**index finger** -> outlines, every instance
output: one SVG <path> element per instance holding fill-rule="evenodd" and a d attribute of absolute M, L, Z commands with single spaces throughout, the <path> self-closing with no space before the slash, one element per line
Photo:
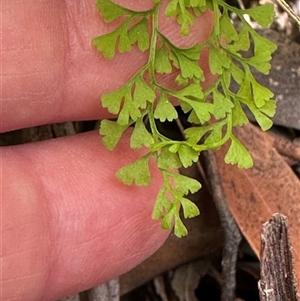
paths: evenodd
<path fill-rule="evenodd" d="M 112 61 L 105 60 L 91 44 L 91 39 L 113 29 L 113 25 L 103 23 L 95 7 L 95 0 L 79 1 L 41 0 L 21 1 L 11 0 L 2 3 L 2 21 L 3 29 L 1 53 L 3 66 L 1 78 L 2 86 L 2 124 L 0 128 L 0 132 L 51 123 L 80 120 L 89 120 L 109 117 L 109 113 L 100 106 L 100 96 L 104 93 L 122 86 L 147 60 L 147 53 L 141 53 L 136 50 L 116 56 Z M 183 42 L 189 44 L 196 41 L 202 41 L 208 36 L 212 26 L 212 17 L 210 13 L 205 13 L 194 26 L 191 37 Z M 178 27 L 169 21 L 162 24 L 162 28 L 172 40 L 179 40 Z M 134 2 L 140 9 L 146 5 L 142 0 Z M 203 60 L 208 61 L 204 56 Z M 207 65 L 204 69 L 208 70 Z"/>

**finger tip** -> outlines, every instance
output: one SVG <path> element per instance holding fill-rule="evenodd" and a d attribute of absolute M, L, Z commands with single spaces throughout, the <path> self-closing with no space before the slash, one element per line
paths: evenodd
<path fill-rule="evenodd" d="M 161 229 L 159 221 L 155 221 L 151 217 L 153 206 L 158 192 L 162 184 L 162 178 L 159 171 L 152 160 L 150 164 L 152 183 L 148 186 L 125 185 L 116 178 L 115 173 L 119 168 L 136 160 L 139 156 L 144 154 L 144 150 L 136 151 L 129 149 L 128 132 L 113 152 L 107 150 L 101 145 L 99 137 L 96 133 L 89 133 L 76 138 L 76 146 L 67 143 L 67 149 L 72 148 L 78 154 L 82 152 L 80 145 L 84 145 L 86 151 L 85 160 L 89 161 L 82 163 L 82 169 L 76 171 L 75 167 L 69 168 L 82 176 L 88 186 L 80 187 L 80 191 L 84 191 L 82 195 L 69 196 L 67 200 L 57 203 L 57 208 L 53 219 L 54 237 L 61 237 L 56 243 L 54 255 L 51 261 L 56 263 L 51 265 L 50 284 L 45 292 L 47 297 L 56 298 L 92 287 L 116 277 L 133 268 L 152 254 L 160 247 L 168 236 L 168 232 Z M 64 210 L 64 228 L 57 227 L 57 218 L 58 210 Z M 65 224 L 70 224 L 70 228 L 66 229 Z M 79 143 L 78 138 L 85 142 Z M 79 146 L 78 150 L 74 149 Z M 92 193 L 88 192 L 89 188 Z"/>
<path fill-rule="evenodd" d="M 10 172 L 6 182 L 8 192 L 5 197 L 6 213 L 4 222 L 9 238 L 6 245 L 4 259 L 7 283 L 5 292 L 16 300 L 21 300 L 25 294 L 29 299 L 54 300 L 72 293 L 82 291 L 118 276 L 133 268 L 157 250 L 168 236 L 168 232 L 161 229 L 158 221 L 151 220 L 151 213 L 157 193 L 162 184 L 161 177 L 157 168 L 151 163 L 152 183 L 147 187 L 127 186 L 117 180 L 115 176 L 117 169 L 137 158 L 145 152 L 129 150 L 128 136 L 120 142 L 116 152 L 110 152 L 101 145 L 99 135 L 95 132 L 59 139 L 54 139 L 38 143 L 10 147 L 5 150 L 4 167 Z M 15 286 L 23 289 L 11 290 Z"/>

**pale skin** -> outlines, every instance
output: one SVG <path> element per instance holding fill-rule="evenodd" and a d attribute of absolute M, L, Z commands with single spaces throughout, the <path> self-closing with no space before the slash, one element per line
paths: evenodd
<path fill-rule="evenodd" d="M 90 133 L 18 146 L 1 148 L 2 190 L 1 206 L 2 210 L 1 225 L 2 232 L 1 265 L 1 300 L 51 300 L 95 286 L 128 271 L 148 257 L 162 245 L 169 233 L 161 229 L 159 222 L 151 220 L 151 213 L 156 195 L 162 183 L 160 175 L 153 163 L 151 168 L 153 182 L 147 187 L 125 186 L 115 178 L 116 169 L 137 159 L 143 151 L 131 151 L 128 144 L 129 133 L 124 137 L 113 153 L 105 149 L 97 132 Z M 92 38 L 114 28 L 102 22 L 95 8 L 95 0 L 20 0 L 1 1 L 2 27 L 1 56 L 2 60 L 1 83 L 1 132 L 59 122 L 100 119 L 110 116 L 100 105 L 100 95 L 123 85 L 145 61 L 146 56 L 139 54 L 136 50 L 129 54 L 118 55 L 114 60 L 107 61 L 89 44 Z M 205 14 L 193 28 L 192 36 L 180 43 L 185 46 L 206 38 L 212 26 L 211 14 Z M 161 26 L 173 41 L 179 41 L 178 27 L 162 21 Z M 135 8 L 148 9 L 152 1 L 117 1 Z M 203 57 L 203 68 L 207 71 L 207 58 Z M 208 75 L 207 85 L 213 78 Z"/>

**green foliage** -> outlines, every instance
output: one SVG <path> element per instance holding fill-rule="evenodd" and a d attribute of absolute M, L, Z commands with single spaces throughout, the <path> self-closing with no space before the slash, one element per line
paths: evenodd
<path fill-rule="evenodd" d="M 187 49 L 182 49 L 175 47 L 172 43 L 168 41 L 168 45 L 170 48 L 170 58 L 172 61 L 175 68 L 179 69 L 180 73 L 180 77 L 183 79 L 192 79 L 195 81 L 204 80 L 203 72 L 199 65 L 198 61 L 200 57 L 200 46 L 196 44 L 192 47 Z"/>
<path fill-rule="evenodd" d="M 162 122 L 167 121 L 165 120 L 171 121 L 179 116 L 176 110 L 172 104 L 170 102 L 166 94 L 164 93 L 163 92 L 156 107 L 154 113 L 154 118 L 158 119 Z"/>
<path fill-rule="evenodd" d="M 191 218 L 197 216 L 200 212 L 196 205 L 183 196 L 185 195 L 196 192 L 201 188 L 200 183 L 195 180 L 179 174 L 170 172 L 165 170 L 162 170 L 164 181 L 164 185 L 160 191 L 157 198 L 152 214 L 152 218 L 162 220 L 162 227 L 165 229 L 171 229 L 174 223 L 174 231 L 175 235 L 179 237 L 183 236 L 187 234 L 187 230 L 181 220 L 180 215 L 180 204 L 183 209 L 183 214 L 185 218 Z"/>
<path fill-rule="evenodd" d="M 181 26 L 180 34 L 185 35 L 189 35 L 189 32 L 190 26 L 194 24 L 194 15 L 190 13 L 188 9 L 191 8 L 200 9 L 205 6 L 205 0 L 171 0 L 168 5 L 166 9 L 165 14 L 167 17 L 176 17 L 178 22 Z"/>
<path fill-rule="evenodd" d="M 100 12 L 101 17 L 105 20 L 104 21 L 108 23 L 113 21 L 124 15 L 127 15 L 131 13 L 131 11 L 120 6 L 116 4 L 109 0 L 105 1 L 97 1 L 96 7 Z"/>
<path fill-rule="evenodd" d="M 254 164 L 250 155 L 243 145 L 239 142 L 237 138 L 232 135 L 231 136 L 231 144 L 227 153 L 225 156 L 225 162 L 228 164 L 236 164 L 240 168 L 249 168 Z"/>
<path fill-rule="evenodd" d="M 136 122 L 133 132 L 131 136 L 130 143 L 130 147 L 133 148 L 141 148 L 143 145 L 148 147 L 152 145 L 154 142 L 154 140 L 152 136 L 147 130 L 142 120 L 140 119 L 139 118 Z"/>
<path fill-rule="evenodd" d="M 117 19 L 122 16 L 128 16 L 128 19 L 124 22 L 112 32 L 95 38 L 92 40 L 92 44 L 96 46 L 98 51 L 103 53 L 103 56 L 108 59 L 112 59 L 115 55 L 115 50 L 118 41 L 118 49 L 120 53 L 131 51 L 131 46 L 136 43 L 140 51 L 145 51 L 149 49 L 149 39 L 148 20 L 148 16 L 151 11 L 141 13 L 126 9 L 116 4 L 109 0 L 98 0 L 96 6 L 99 10 L 105 22 L 109 23 Z M 137 24 L 134 24 L 137 19 L 142 18 Z"/>
<path fill-rule="evenodd" d="M 264 5 L 248 9 L 243 12 L 247 14 L 252 18 L 259 24 L 263 27 L 267 27 L 272 23 L 273 19 L 275 16 L 273 5 L 270 3 Z"/>
<path fill-rule="evenodd" d="M 134 11 L 120 6 L 109 0 L 98 0 L 96 6 L 103 20 L 108 23 L 118 21 L 114 30 L 93 39 L 92 43 L 105 58 L 113 59 L 117 52 L 121 53 L 130 51 L 135 46 L 139 51 L 148 53 L 148 60 L 126 84 L 117 90 L 101 95 L 102 106 L 117 117 L 116 121 L 102 120 L 99 133 L 103 136 L 102 141 L 108 149 L 113 150 L 123 134 L 129 127 L 134 126 L 130 140 L 130 145 L 133 149 L 145 147 L 149 150 L 145 156 L 119 170 L 116 175 L 124 184 L 148 185 L 151 181 L 149 166 L 149 159 L 153 156 L 165 182 L 158 194 L 152 215 L 156 219 L 160 219 L 163 229 L 170 229 L 174 226 L 175 235 L 179 237 L 186 235 L 187 230 L 181 219 L 181 207 L 184 218 L 190 218 L 199 214 L 199 210 L 186 196 L 199 190 L 201 186 L 198 181 L 176 173 L 177 168 L 190 166 L 197 161 L 202 151 L 220 148 L 226 141 L 231 143 L 224 159 L 226 163 L 236 165 L 240 168 L 250 168 L 253 163 L 250 154 L 232 132 L 233 127 L 245 125 L 249 122 L 242 106 L 248 107 L 263 130 L 269 129 L 272 124 L 271 118 L 275 113 L 275 103 L 273 99 L 273 93 L 256 81 L 251 70 L 255 67 L 260 73 L 268 74 L 270 67 L 270 60 L 276 46 L 253 30 L 244 17 L 245 13 L 262 26 L 266 27 L 272 22 L 274 15 L 273 5 L 268 4 L 243 11 L 230 6 L 221 0 L 169 0 L 164 12 L 165 18 L 175 18 L 180 27 L 180 33 L 185 36 L 189 35 L 190 29 L 195 24 L 195 20 L 207 9 L 213 10 L 215 21 L 214 28 L 209 38 L 202 44 L 195 44 L 188 48 L 181 48 L 173 44 L 160 30 L 158 24 L 158 17 L 162 9 L 160 0 L 153 0 L 153 7 L 146 11 Z M 184 130 L 186 141 L 174 141 L 162 135 L 156 125 L 156 121 L 165 122 L 178 118 L 178 114 L 172 103 L 174 98 L 188 116 L 191 127 Z M 199 63 L 201 52 L 205 48 L 209 48 L 209 66 L 212 73 L 218 75 L 214 84 L 204 92 L 200 83 L 205 80 L 203 71 Z M 157 74 L 167 75 L 176 70 L 178 74 L 171 89 L 157 83 Z M 235 13 L 241 21 L 241 26 L 238 30 L 230 20 L 231 13 Z M 237 93 L 231 89 L 231 82 L 236 82 L 239 86 Z M 245 56 L 245 52 L 252 47 L 254 51 L 252 56 Z"/>
<path fill-rule="evenodd" d="M 131 185 L 134 181 L 136 185 L 141 186 L 145 186 L 150 184 L 151 180 L 150 172 L 148 162 L 149 164 L 149 156 L 145 156 L 147 157 L 143 157 L 129 165 L 125 166 L 119 170 L 118 171 L 116 175 L 118 179 L 127 185 Z"/>
<path fill-rule="evenodd" d="M 104 136 L 102 140 L 103 143 L 109 150 L 113 150 L 119 141 L 123 133 L 128 127 L 127 125 L 123 126 L 118 123 L 114 121 L 106 120 L 102 120 L 100 128 L 99 133 Z"/>

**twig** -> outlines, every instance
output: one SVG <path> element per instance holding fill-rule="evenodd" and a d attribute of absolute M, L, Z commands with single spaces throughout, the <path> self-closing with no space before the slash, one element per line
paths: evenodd
<path fill-rule="evenodd" d="M 224 232 L 224 244 L 222 258 L 222 275 L 223 281 L 221 299 L 223 301 L 232 301 L 235 299 L 236 277 L 236 265 L 238 249 L 239 244 L 242 238 L 242 236 L 233 216 L 226 202 L 226 196 L 223 189 L 221 179 L 218 170 L 215 155 L 211 150 L 204 153 L 208 177 L 210 181 L 213 198 L 215 204 L 219 214 L 222 228 Z"/>
<path fill-rule="evenodd" d="M 281 6 L 288 14 L 298 25 L 300 28 L 300 18 L 287 3 L 285 0 L 276 0 L 275 2 Z"/>

